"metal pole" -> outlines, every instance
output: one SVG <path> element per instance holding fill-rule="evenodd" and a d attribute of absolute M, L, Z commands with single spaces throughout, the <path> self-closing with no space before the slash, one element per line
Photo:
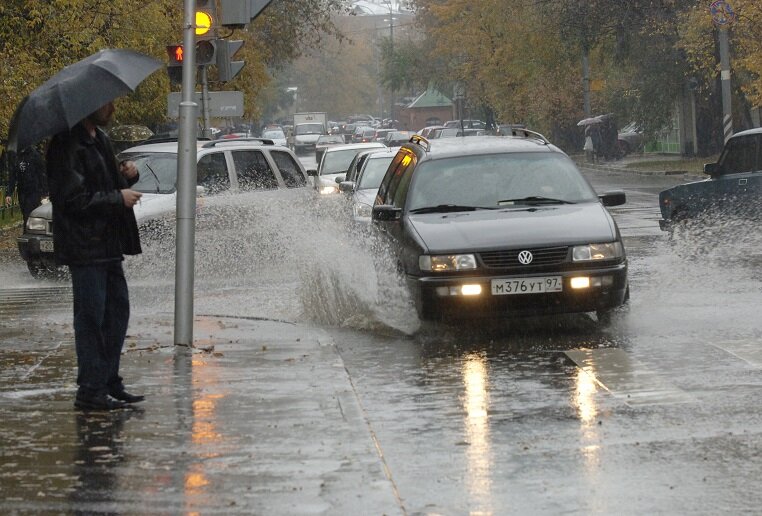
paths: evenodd
<path fill-rule="evenodd" d="M 395 119 L 394 111 L 395 99 L 394 83 L 395 75 L 395 69 L 394 46 L 394 31 L 393 14 L 391 1 L 387 4 L 389 5 L 390 21 L 390 48 L 392 71 L 392 82 L 390 96 L 390 118 L 393 122 Z"/>
<path fill-rule="evenodd" d="M 588 51 L 585 47 L 583 50 L 582 62 L 583 68 L 583 82 L 584 104 L 584 109 L 585 117 L 588 118 L 591 116 L 590 76 Z"/>
<path fill-rule="evenodd" d="M 179 107 L 179 122 L 177 190 L 176 253 L 175 296 L 175 345 L 193 346 L 193 315 L 194 267 L 197 153 L 196 142 L 197 105 L 194 101 L 195 93 L 196 58 L 195 53 L 195 0 L 184 0 L 184 33 L 183 42 L 185 53 L 182 72 L 182 100 Z"/>
<path fill-rule="evenodd" d="M 731 99 L 731 88 L 730 79 L 731 75 L 730 68 L 728 30 L 720 27 L 719 32 L 721 70 L 722 103 L 723 105 L 723 125 L 724 143 L 733 135 Z"/>
<path fill-rule="evenodd" d="M 695 92 L 691 89 L 690 94 L 692 129 L 693 153 L 694 157 L 698 155 L 697 128 L 696 109 L 696 105 Z"/>
<path fill-rule="evenodd" d="M 209 94 L 207 72 L 207 65 L 201 66 L 202 88 L 202 95 L 201 95 L 203 119 L 203 136 L 211 139 L 210 105 L 211 98 Z"/>

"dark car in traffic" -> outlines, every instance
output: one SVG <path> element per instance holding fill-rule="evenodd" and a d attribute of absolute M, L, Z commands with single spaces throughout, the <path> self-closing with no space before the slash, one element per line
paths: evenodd
<path fill-rule="evenodd" d="M 737 133 L 728 139 L 716 163 L 704 164 L 704 172 L 710 177 L 704 180 L 681 184 L 659 193 L 659 204 L 662 218 L 659 222 L 662 230 L 670 230 L 677 224 L 701 218 L 708 222 L 714 216 L 721 218 L 728 216 L 747 217 L 759 217 L 762 212 L 760 197 L 762 193 L 762 127 Z"/>
<path fill-rule="evenodd" d="M 443 320 L 480 317 L 504 317 L 596 311 L 600 320 L 628 300 L 627 260 L 619 229 L 606 207 L 625 203 L 624 191 L 612 191 L 598 196 L 568 156 L 537 133 L 525 130 L 520 137 L 489 137 L 428 140 L 417 135 L 401 147 L 389 167 L 378 190 L 372 212 L 373 224 L 387 239 L 398 270 L 404 275 L 420 318 Z"/>

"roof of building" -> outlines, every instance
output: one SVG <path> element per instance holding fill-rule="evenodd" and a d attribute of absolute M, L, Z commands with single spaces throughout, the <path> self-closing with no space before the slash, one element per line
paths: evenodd
<path fill-rule="evenodd" d="M 417 108 L 448 107 L 452 107 L 452 101 L 436 89 L 430 88 L 420 95 L 407 106 L 408 109 Z"/>

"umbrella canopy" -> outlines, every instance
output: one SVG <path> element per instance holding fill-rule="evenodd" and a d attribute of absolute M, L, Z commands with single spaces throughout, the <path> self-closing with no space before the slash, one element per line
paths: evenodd
<path fill-rule="evenodd" d="M 587 118 L 579 121 L 576 126 L 584 126 L 602 123 L 603 120 L 598 117 L 590 117 L 592 118 Z"/>
<path fill-rule="evenodd" d="M 149 75 L 162 66 L 160 61 L 132 50 L 122 49 L 104 49 L 63 69 L 25 97 L 18 106 L 9 124 L 8 150 L 15 152 L 61 131 L 71 128 L 87 116 L 114 99 L 131 92 Z"/>

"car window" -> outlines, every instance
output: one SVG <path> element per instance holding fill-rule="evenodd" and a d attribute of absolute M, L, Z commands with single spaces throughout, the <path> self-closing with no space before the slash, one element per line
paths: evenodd
<path fill-rule="evenodd" d="M 202 156 L 199 160 L 197 166 L 197 184 L 204 187 L 207 194 L 213 195 L 230 189 L 230 181 L 224 154 L 223 152 L 215 152 Z"/>
<path fill-rule="evenodd" d="M 331 149 L 325 152 L 321 164 L 320 175 L 346 173 L 350 164 L 356 155 L 364 149 L 352 148 L 329 152 Z"/>
<path fill-rule="evenodd" d="M 762 135 L 757 134 L 737 137 L 729 140 L 720 160 L 720 172 L 724 174 L 730 174 L 757 171 L 762 169 L 762 159 L 760 159 L 760 144 L 762 141 Z"/>
<path fill-rule="evenodd" d="M 570 159 L 555 153 L 505 153 L 476 156 L 467 156 L 427 161 L 421 164 L 416 171 L 407 206 L 409 210 L 448 204 L 493 208 L 507 205 L 522 204 L 517 200 L 532 197 L 542 197 L 575 203 L 597 201 L 597 196 Z"/>
<path fill-rule="evenodd" d="M 319 123 L 306 123 L 295 126 L 294 130 L 294 134 L 299 135 L 318 134 L 318 135 L 323 133 L 323 125 Z"/>
<path fill-rule="evenodd" d="M 262 134 L 262 138 L 271 139 L 285 139 L 285 136 L 283 132 L 279 130 L 272 130 L 270 131 L 266 131 Z"/>
<path fill-rule="evenodd" d="M 306 186 L 306 180 L 294 158 L 288 152 L 271 151 L 271 155 L 281 173 L 281 175 L 287 187 L 290 188 Z"/>
<path fill-rule="evenodd" d="M 240 190 L 259 190 L 274 189 L 278 188 L 278 182 L 271 168 L 264 155 L 261 151 L 253 150 L 232 151 L 232 154 Z"/>
<path fill-rule="evenodd" d="M 398 203 L 406 196 L 409 177 L 406 180 L 405 177 L 410 175 L 417 162 L 417 157 L 414 152 L 406 149 L 402 149 L 395 158 L 390 169 L 391 174 L 387 174 L 389 180 L 386 182 L 386 176 L 382 185 L 385 191 L 382 193 L 384 204 L 392 204 L 399 207 L 403 205 Z"/>
<path fill-rule="evenodd" d="M 129 160 L 134 161 L 139 173 L 139 181 L 132 186 L 132 189 L 145 193 L 171 193 L 175 191 L 177 174 L 177 158 L 175 153 L 123 153 L 119 155 L 119 161 Z"/>
<path fill-rule="evenodd" d="M 388 168 L 394 157 L 395 156 L 390 154 L 379 158 L 371 158 L 367 160 L 363 168 L 360 176 L 358 180 L 358 184 L 357 189 L 379 188 L 380 185 Z"/>

